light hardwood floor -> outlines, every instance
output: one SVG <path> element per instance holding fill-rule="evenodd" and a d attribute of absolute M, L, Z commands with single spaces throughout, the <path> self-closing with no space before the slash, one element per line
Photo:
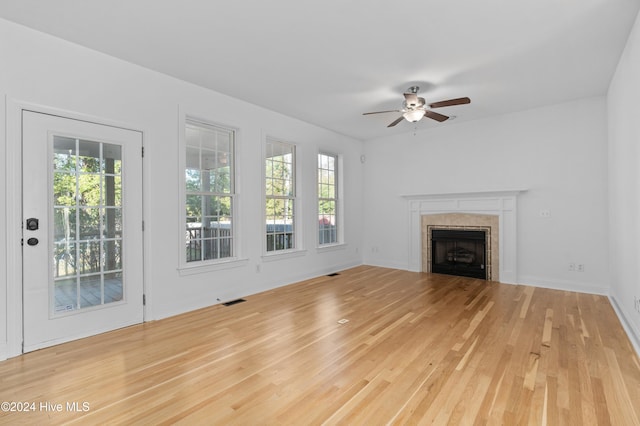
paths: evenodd
<path fill-rule="evenodd" d="M 63 412 L 37 410 L 30 413 L 0 413 L 0 423 L 21 424 L 138 424 L 377 424 L 640 425 L 640 362 L 606 297 L 364 266 L 342 272 L 336 277 L 321 277 L 245 298 L 246 302 L 227 307 L 220 305 L 30 353 L 0 363 L 0 401 L 63 403 Z M 81 412 L 67 411 L 66 402 L 77 402 Z M 336 322 L 344 318 L 350 321 L 342 326 Z"/>

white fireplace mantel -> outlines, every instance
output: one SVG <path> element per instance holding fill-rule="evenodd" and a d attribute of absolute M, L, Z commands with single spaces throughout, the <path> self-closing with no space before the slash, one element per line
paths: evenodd
<path fill-rule="evenodd" d="M 403 195 L 402 197 L 407 200 L 409 217 L 409 270 L 416 272 L 422 271 L 421 240 L 421 216 L 432 214 L 457 213 L 496 215 L 499 219 L 499 234 L 500 282 L 514 284 L 518 282 L 517 275 L 517 227 L 516 223 L 517 213 L 517 196 L 526 190 L 512 190 L 472 192 L 419 194 Z"/>

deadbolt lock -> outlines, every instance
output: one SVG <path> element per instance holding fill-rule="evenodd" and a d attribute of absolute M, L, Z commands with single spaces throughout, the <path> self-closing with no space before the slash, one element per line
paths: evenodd
<path fill-rule="evenodd" d="M 36 218 L 28 218 L 26 221 L 26 226 L 27 230 L 34 231 L 39 229 L 39 220 Z"/>

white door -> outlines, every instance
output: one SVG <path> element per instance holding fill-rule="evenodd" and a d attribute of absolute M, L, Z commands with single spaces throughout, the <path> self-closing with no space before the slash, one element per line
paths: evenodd
<path fill-rule="evenodd" d="M 143 322 L 142 175 L 142 136 L 140 132 L 23 110 L 22 118 L 23 152 L 23 335 L 25 352 Z"/>

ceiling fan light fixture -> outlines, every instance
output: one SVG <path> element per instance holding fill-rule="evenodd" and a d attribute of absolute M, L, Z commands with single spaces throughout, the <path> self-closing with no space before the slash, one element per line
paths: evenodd
<path fill-rule="evenodd" d="M 424 111 L 422 110 L 417 109 L 415 110 L 411 110 L 404 113 L 403 116 L 407 121 L 412 122 L 417 122 L 421 120 L 424 115 Z"/>

